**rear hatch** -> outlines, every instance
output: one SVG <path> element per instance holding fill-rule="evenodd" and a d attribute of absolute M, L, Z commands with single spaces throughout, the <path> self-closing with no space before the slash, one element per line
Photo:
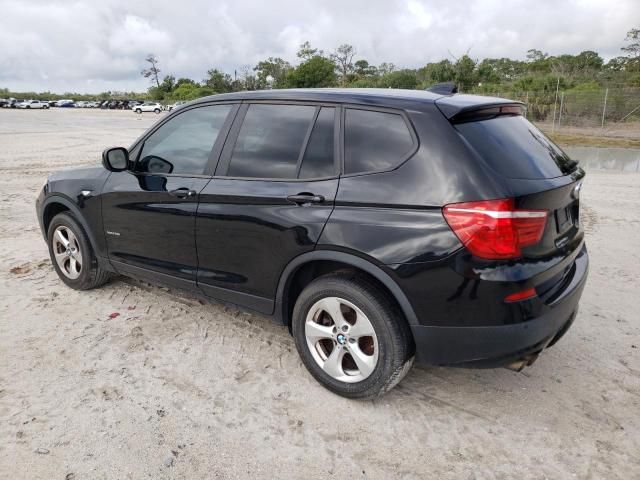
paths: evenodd
<path fill-rule="evenodd" d="M 522 104 L 504 101 L 490 105 L 468 105 L 456 112 L 448 111 L 451 123 L 468 146 L 476 155 L 495 175 L 503 178 L 513 195 L 516 210 L 544 210 L 548 212 L 544 232 L 539 241 L 522 249 L 522 257 L 531 259 L 568 254 L 580 244 L 583 236 L 579 218 L 579 194 L 584 173 L 572 159 L 523 116 L 524 110 Z"/>

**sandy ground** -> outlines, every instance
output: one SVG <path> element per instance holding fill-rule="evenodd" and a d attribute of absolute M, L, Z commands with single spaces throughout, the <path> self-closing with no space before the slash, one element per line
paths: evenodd
<path fill-rule="evenodd" d="M 158 118 L 152 114 L 140 118 L 129 112 L 55 110 L 47 111 L 0 111 L 0 478 L 28 479 L 255 478 L 294 478 L 617 479 L 640 478 L 640 323 L 638 290 L 640 279 L 640 174 L 590 173 L 583 191 L 583 217 L 593 264 L 576 323 L 562 341 L 521 374 L 506 370 L 467 370 L 448 368 L 415 368 L 399 386 L 380 400 L 366 402 L 350 401 L 323 390 L 303 368 L 287 330 L 267 319 L 215 304 L 207 305 L 154 286 L 121 279 L 91 292 L 77 292 L 63 286 L 52 269 L 35 217 L 33 198 L 49 171 L 96 161 L 103 146 L 126 145 Z"/>

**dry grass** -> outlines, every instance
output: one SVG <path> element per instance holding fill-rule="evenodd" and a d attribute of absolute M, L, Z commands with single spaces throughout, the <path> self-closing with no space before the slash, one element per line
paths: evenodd
<path fill-rule="evenodd" d="M 561 146 L 582 146 L 605 147 L 636 148 L 640 148 L 640 139 L 627 138 L 621 137 L 597 136 L 582 134 L 575 134 L 553 133 L 545 132 L 554 142 Z"/>
<path fill-rule="evenodd" d="M 627 122 L 623 123 L 608 125 L 603 129 L 599 127 L 582 127 L 564 126 L 552 133 L 552 124 L 538 124 L 536 125 L 555 142 L 561 146 L 582 146 L 605 147 L 634 148 L 640 148 L 640 123 L 636 122 Z"/>

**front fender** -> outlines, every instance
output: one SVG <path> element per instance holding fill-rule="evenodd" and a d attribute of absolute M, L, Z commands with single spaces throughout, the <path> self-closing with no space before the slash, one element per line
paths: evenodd
<path fill-rule="evenodd" d="M 82 226 L 88 237 L 92 247 L 97 257 L 107 257 L 105 240 L 102 231 L 102 225 L 100 203 L 100 199 L 95 197 L 84 198 L 74 201 L 62 194 L 58 193 L 53 193 L 44 197 L 38 206 L 38 219 L 45 241 L 47 238 L 47 231 L 49 222 L 53 218 L 52 211 L 58 205 L 62 206 L 73 214 L 76 219 Z"/>

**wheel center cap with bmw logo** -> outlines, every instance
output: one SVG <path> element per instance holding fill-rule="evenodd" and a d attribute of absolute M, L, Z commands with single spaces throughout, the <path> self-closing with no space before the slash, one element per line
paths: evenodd
<path fill-rule="evenodd" d="M 338 334 L 336 338 L 338 343 L 342 345 L 344 345 L 346 342 L 346 336 L 341 333 L 339 334 Z"/>

